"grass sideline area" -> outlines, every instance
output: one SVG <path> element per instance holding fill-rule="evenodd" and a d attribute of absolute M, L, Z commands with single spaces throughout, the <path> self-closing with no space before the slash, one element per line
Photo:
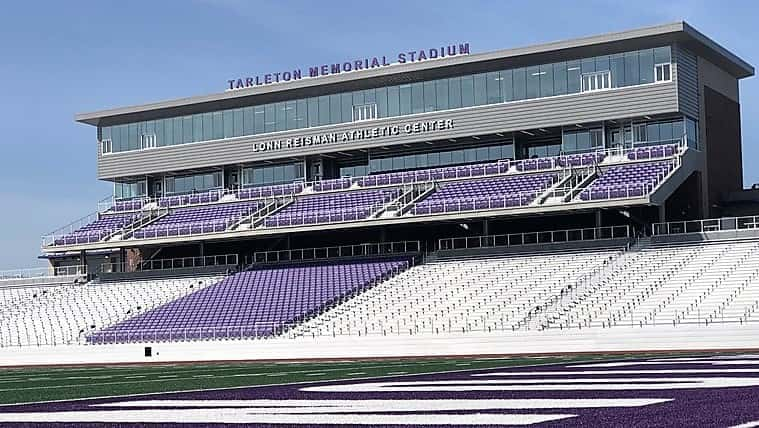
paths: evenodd
<path fill-rule="evenodd" d="M 134 365 L 118 365 L 77 367 L 25 368 L 0 369 L 0 405 L 105 397 L 270 385 L 320 381 L 342 380 L 469 370 L 557 363 L 612 360 L 635 358 L 678 356 L 696 356 L 692 354 L 675 353 L 667 355 L 661 354 L 640 353 L 636 354 L 613 354 L 500 358 L 475 358 L 310 362 L 266 362 Z M 698 356 L 715 355 L 699 353 Z"/>

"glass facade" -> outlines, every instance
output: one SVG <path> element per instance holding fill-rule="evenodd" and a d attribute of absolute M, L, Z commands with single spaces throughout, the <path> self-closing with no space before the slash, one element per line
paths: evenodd
<path fill-rule="evenodd" d="M 569 94 L 581 92 L 583 76 L 593 75 L 610 76 L 610 88 L 654 83 L 656 65 L 672 62 L 670 46 L 657 48 L 470 75 L 286 101 L 262 105 L 105 127 L 100 130 L 102 140 L 110 141 L 111 152 L 120 152 L 258 134 L 349 122 L 354 121 L 355 106 L 370 106 L 377 118 L 391 117 Z M 155 143 L 146 146 L 146 136 Z"/>
<path fill-rule="evenodd" d="M 295 162 L 295 163 L 284 165 L 260 167 L 249 167 L 243 168 L 243 186 L 247 187 L 291 183 L 304 178 L 304 166 L 303 162 Z"/>
<path fill-rule="evenodd" d="M 603 132 L 602 128 L 592 129 L 563 131 L 561 149 L 563 153 L 568 154 L 585 151 L 597 148 L 602 148 L 604 143 L 603 140 Z"/>
<path fill-rule="evenodd" d="M 137 182 L 125 183 L 120 183 L 118 182 L 114 183 L 114 197 L 117 199 L 129 199 L 143 197 L 147 195 L 147 184 L 146 180 L 135 181 Z"/>
<path fill-rule="evenodd" d="M 182 176 L 168 177 L 165 178 L 165 184 L 166 194 L 184 194 L 209 190 L 223 187 L 222 171 L 208 173 Z"/>
<path fill-rule="evenodd" d="M 509 143 L 501 145 L 469 148 L 456 150 L 424 153 L 370 159 L 368 167 L 368 173 L 384 172 L 438 167 L 442 166 L 493 161 L 505 159 L 514 159 L 514 143 Z M 343 168 L 340 175 L 350 175 L 348 170 L 343 174 Z"/>

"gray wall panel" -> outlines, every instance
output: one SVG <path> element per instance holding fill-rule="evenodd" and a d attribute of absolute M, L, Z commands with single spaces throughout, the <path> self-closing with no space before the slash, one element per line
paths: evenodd
<path fill-rule="evenodd" d="M 98 157 L 98 175 L 100 179 L 108 179 L 190 169 L 305 155 L 467 136 L 532 129 L 544 127 L 676 112 L 678 108 L 677 86 L 675 82 L 624 88 L 587 94 L 577 94 L 447 111 L 384 119 L 362 124 L 344 124 L 313 128 L 308 132 L 297 130 L 256 136 L 186 144 L 158 148 L 147 151 L 116 153 Z M 453 119 L 454 129 L 417 134 L 404 134 L 366 140 L 278 151 L 254 153 L 253 143 L 332 132 L 341 132 L 359 129 L 405 124 L 420 121 Z"/>
<path fill-rule="evenodd" d="M 693 118 L 699 118 L 699 100 L 698 61 L 696 56 L 691 52 L 683 48 L 682 45 L 677 44 L 673 48 L 674 64 L 673 73 L 678 85 L 678 102 L 680 107 L 680 111 Z"/>

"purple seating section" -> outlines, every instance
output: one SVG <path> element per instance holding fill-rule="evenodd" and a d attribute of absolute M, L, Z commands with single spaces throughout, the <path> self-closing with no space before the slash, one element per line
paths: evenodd
<path fill-rule="evenodd" d="M 107 215 L 100 215 L 99 219 L 66 235 L 54 239 L 54 245 L 70 245 L 97 242 L 134 221 L 138 216 L 131 214 L 109 214 Z"/>
<path fill-rule="evenodd" d="M 528 205 L 544 190 L 548 188 L 558 180 L 558 174 L 532 174 L 530 175 L 518 175 L 476 180 L 453 182 L 445 185 L 439 190 L 417 204 L 412 211 L 415 215 L 433 214 L 451 212 L 504 208 Z"/>
<path fill-rule="evenodd" d="M 89 343 L 118 343 L 151 340 L 159 341 L 208 339 L 213 338 L 249 338 L 275 335 L 284 328 L 311 315 L 318 313 L 330 305 L 407 267 L 408 261 L 388 260 L 379 261 L 347 262 L 332 264 L 280 267 L 242 272 L 229 277 L 216 284 L 90 335 L 87 339 Z"/>
<path fill-rule="evenodd" d="M 265 220 L 265 226 L 270 227 L 292 226 L 297 225 L 327 223 L 345 221 L 353 221 L 367 218 L 383 204 L 388 203 L 400 195 L 400 189 L 378 189 L 376 190 L 362 190 L 300 197 L 290 205 Z"/>
<path fill-rule="evenodd" d="M 606 152 L 593 152 L 545 158 L 495 162 L 464 166 L 455 166 L 321 181 L 313 183 L 312 188 L 316 193 L 349 189 L 354 183 L 360 187 L 391 186 L 411 183 L 484 177 L 476 180 L 455 181 L 447 184 L 414 207 L 411 213 L 419 215 L 461 211 L 504 208 L 529 205 L 539 193 L 559 179 L 555 173 L 498 175 L 512 171 L 527 172 L 561 168 L 589 166 L 605 160 Z M 304 183 L 286 184 L 242 189 L 235 192 L 236 198 L 244 200 L 300 194 L 293 203 L 265 220 L 264 227 L 274 227 L 327 223 L 365 219 L 382 205 L 397 197 L 401 189 L 370 189 L 312 195 L 303 195 Z M 138 239 L 225 231 L 234 221 L 259 209 L 261 202 L 251 201 L 247 202 L 192 206 L 218 202 L 224 193 L 219 190 L 191 195 L 171 196 L 159 199 L 158 206 L 172 209 L 169 215 L 133 233 L 133 237 Z M 651 162 L 612 166 L 588 188 L 580 193 L 580 201 L 642 196 L 651 192 L 655 186 L 673 167 L 671 162 Z M 136 215 L 107 214 L 97 221 L 65 236 L 54 239 L 54 245 L 67 245 L 97 242 L 137 219 Z M 626 153 L 627 159 L 633 161 L 671 157 L 681 152 L 678 145 L 638 147 Z M 116 201 L 108 213 L 122 213 L 141 210 L 146 203 L 146 198 L 127 201 Z"/>
<path fill-rule="evenodd" d="M 641 197 L 652 192 L 654 188 L 674 167 L 673 162 L 650 162 L 648 163 L 639 163 L 631 165 L 611 167 L 607 169 L 586 189 L 580 193 L 580 199 L 586 201 L 633 197 Z"/>
<path fill-rule="evenodd" d="M 134 200 L 115 201 L 113 205 L 110 210 L 114 212 L 135 211 L 142 209 L 146 201 L 143 199 L 132 199 Z"/>
<path fill-rule="evenodd" d="M 664 146 L 654 146 L 637 148 L 627 153 L 627 158 L 631 160 L 641 160 L 661 158 L 666 157 L 670 157 L 679 152 L 679 146 L 675 145 L 666 145 Z"/>
<path fill-rule="evenodd" d="M 204 233 L 222 232 L 235 222 L 259 210 L 261 205 L 261 201 L 251 201 L 238 203 L 217 204 L 204 206 L 180 208 L 173 210 L 167 215 L 134 232 L 134 237 L 138 239 L 172 236 L 181 236 Z"/>

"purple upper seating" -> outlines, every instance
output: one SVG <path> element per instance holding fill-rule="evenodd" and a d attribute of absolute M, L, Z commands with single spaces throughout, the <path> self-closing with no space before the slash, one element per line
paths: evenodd
<path fill-rule="evenodd" d="M 139 239 L 172 236 L 180 236 L 205 233 L 223 232 L 233 223 L 259 210 L 261 203 L 257 201 L 219 204 L 195 207 L 178 208 L 172 211 L 167 215 L 134 232 L 133 237 Z"/>
<path fill-rule="evenodd" d="M 454 182 L 446 185 L 439 190 L 417 204 L 413 210 L 413 214 L 432 214 L 449 212 L 503 208 L 528 205 L 537 197 L 539 193 L 551 186 L 558 178 L 557 174 L 530 174 L 528 175 L 518 175 L 476 180 Z"/>
<path fill-rule="evenodd" d="M 673 162 L 652 162 L 648 163 L 640 163 L 629 165 L 609 167 L 587 188 L 580 193 L 580 199 L 585 201 L 617 198 L 640 197 L 649 194 L 654 188 L 674 167 Z"/>
<path fill-rule="evenodd" d="M 605 158 L 606 154 L 603 152 L 598 152 L 594 153 L 586 153 L 558 156 L 556 159 L 556 164 L 561 167 L 577 167 L 594 165 L 602 162 Z"/>
<path fill-rule="evenodd" d="M 236 192 L 237 198 L 242 200 L 249 199 L 282 196 L 290 195 L 299 193 L 303 191 L 303 183 L 290 183 L 292 184 L 287 184 L 267 186 L 245 188 Z"/>
<path fill-rule="evenodd" d="M 388 203 L 400 195 L 400 189 L 382 189 L 380 190 L 363 190 L 305 196 L 298 197 L 294 202 L 265 220 L 265 227 L 288 226 L 358 220 L 366 218 L 379 208 L 379 206 Z"/>
<path fill-rule="evenodd" d="M 99 219 L 82 227 L 67 235 L 54 239 L 54 245 L 70 245 L 97 242 L 136 220 L 137 216 L 132 214 L 109 214 L 107 215 L 100 215 Z"/>
<path fill-rule="evenodd" d="M 187 205 L 191 205 L 204 204 L 218 201 L 220 199 L 223 192 L 218 189 L 206 192 L 189 195 L 179 195 L 163 197 L 159 199 L 158 204 L 161 207 L 175 207 Z"/>
<path fill-rule="evenodd" d="M 314 191 L 321 191 L 340 190 L 349 188 L 351 185 L 351 178 L 340 178 L 338 179 L 334 179 L 318 181 L 313 183 L 312 187 Z"/>
<path fill-rule="evenodd" d="M 145 199 L 132 199 L 134 200 L 115 201 L 113 205 L 109 211 L 115 212 L 134 211 L 140 210 L 145 205 L 146 201 Z"/>
<path fill-rule="evenodd" d="M 356 181 L 359 186 L 366 187 L 403 184 L 450 179 L 474 177 L 499 174 L 508 172 L 509 166 L 509 160 L 482 164 L 445 167 L 393 173 L 379 174 L 356 178 Z"/>
<path fill-rule="evenodd" d="M 679 153 L 679 145 L 652 146 L 636 148 L 628 152 L 627 155 L 628 159 L 633 160 L 640 160 L 670 157 L 678 153 Z"/>
<path fill-rule="evenodd" d="M 242 272 L 229 277 L 218 283 L 90 335 L 87 339 L 89 343 L 104 343 L 150 341 L 189 340 L 205 338 L 240 338 L 263 337 L 276 334 L 289 325 L 320 312 L 329 306 L 409 266 L 407 261 L 387 260 L 279 267 Z"/>

